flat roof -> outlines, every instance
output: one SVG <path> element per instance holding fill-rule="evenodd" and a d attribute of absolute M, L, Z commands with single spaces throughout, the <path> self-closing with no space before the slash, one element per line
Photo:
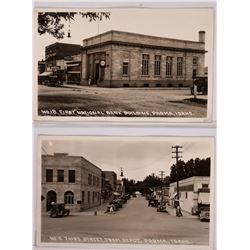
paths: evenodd
<path fill-rule="evenodd" d="M 174 41 L 186 42 L 195 43 L 204 43 L 202 42 L 190 40 L 180 39 L 172 38 L 157 36 L 150 35 L 138 33 L 132 32 L 123 31 L 115 30 L 112 30 L 105 32 L 95 36 L 93 36 L 82 40 L 85 41 L 86 41 L 93 38 L 96 38 L 106 35 L 110 33 L 110 34 L 115 33 L 120 34 L 135 35 L 143 37 L 154 38 L 164 39 Z"/>

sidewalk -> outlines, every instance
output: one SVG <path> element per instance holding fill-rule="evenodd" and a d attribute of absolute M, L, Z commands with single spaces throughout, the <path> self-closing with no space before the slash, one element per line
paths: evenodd
<path fill-rule="evenodd" d="M 94 207 L 84 211 L 80 212 L 72 212 L 69 214 L 74 215 L 93 215 L 91 216 L 105 215 L 109 213 L 105 213 L 106 209 L 108 205 L 108 203 L 104 203 L 104 204 L 97 207 Z"/>
<path fill-rule="evenodd" d="M 172 216 L 176 216 L 176 209 L 173 207 L 169 205 L 167 205 L 167 208 L 168 214 Z M 190 218 L 197 219 L 198 218 L 197 215 L 193 215 L 189 213 L 182 210 L 183 217 L 182 215 L 182 217 L 186 218 Z"/>

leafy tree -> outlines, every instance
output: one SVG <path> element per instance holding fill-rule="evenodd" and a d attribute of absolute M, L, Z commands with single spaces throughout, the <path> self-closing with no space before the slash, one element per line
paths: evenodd
<path fill-rule="evenodd" d="M 157 186 L 161 186 L 163 183 L 161 179 L 159 177 L 152 174 L 152 175 L 147 176 L 143 181 L 144 186 L 146 186 L 150 188 L 157 187 Z"/>
<path fill-rule="evenodd" d="M 181 161 L 178 162 L 178 179 L 180 180 L 188 178 L 194 176 L 210 176 L 210 158 L 203 159 L 197 158 L 195 160 L 191 159 L 188 161 L 187 162 Z M 171 183 L 177 181 L 177 171 L 176 164 L 171 165 L 170 180 Z"/>
<path fill-rule="evenodd" d="M 104 18 L 109 19 L 110 17 L 110 13 L 108 12 L 78 12 L 80 13 L 74 12 L 39 12 L 38 15 L 38 33 L 41 35 L 47 33 L 58 39 L 63 39 L 65 34 L 63 30 L 65 25 L 61 22 L 64 20 L 71 22 L 69 21 L 74 21 L 74 17 L 78 14 L 89 21 L 90 22 L 98 20 L 100 20 L 100 21 Z"/>
<path fill-rule="evenodd" d="M 167 187 L 169 187 L 170 181 L 170 176 L 166 176 L 163 181 L 163 185 Z"/>

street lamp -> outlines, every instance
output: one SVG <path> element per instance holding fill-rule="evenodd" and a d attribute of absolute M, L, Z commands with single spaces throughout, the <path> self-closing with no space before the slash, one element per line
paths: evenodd
<path fill-rule="evenodd" d="M 123 169 L 121 167 L 121 175 L 120 173 L 121 178 L 122 190 L 121 189 L 122 196 L 125 192 L 125 189 L 123 179 L 123 175 L 124 177 L 123 173 Z"/>

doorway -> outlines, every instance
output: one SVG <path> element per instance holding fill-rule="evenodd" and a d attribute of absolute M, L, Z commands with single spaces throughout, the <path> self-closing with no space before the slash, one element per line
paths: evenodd
<path fill-rule="evenodd" d="M 100 64 L 99 63 L 95 63 L 94 68 L 94 84 L 98 84 L 97 83 L 99 79 L 99 74 Z"/>
<path fill-rule="evenodd" d="M 57 199 L 57 195 L 55 191 L 51 190 L 47 193 L 47 204 L 46 211 L 49 211 L 51 207 L 51 203 L 54 202 L 56 203 Z"/>

